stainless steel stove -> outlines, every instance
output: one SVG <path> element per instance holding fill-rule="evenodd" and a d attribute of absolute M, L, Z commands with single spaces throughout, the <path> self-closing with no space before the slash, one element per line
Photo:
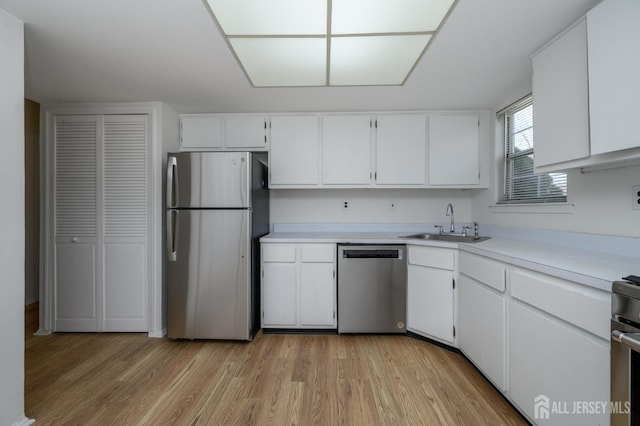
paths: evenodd
<path fill-rule="evenodd" d="M 620 281 L 614 282 L 612 288 L 611 350 L 611 426 L 640 424 L 640 277 L 630 276 Z"/>

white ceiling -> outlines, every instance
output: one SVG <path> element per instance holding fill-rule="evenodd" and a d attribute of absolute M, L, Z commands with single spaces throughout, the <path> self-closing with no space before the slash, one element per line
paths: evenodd
<path fill-rule="evenodd" d="M 596 4 L 600 0 L 459 0 L 448 20 L 403 86 L 359 87 L 253 88 L 232 55 L 203 0 L 0 0 L 0 7 L 25 22 L 26 76 L 25 96 L 39 102 L 98 102 L 163 101 L 179 112 L 261 112 L 444 109 L 498 109 L 530 91 L 531 69 L 529 55 L 569 24 Z"/>

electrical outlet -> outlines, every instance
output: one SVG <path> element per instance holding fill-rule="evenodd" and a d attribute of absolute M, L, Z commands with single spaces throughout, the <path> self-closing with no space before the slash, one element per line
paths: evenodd
<path fill-rule="evenodd" d="M 348 210 L 350 206 L 350 202 L 348 200 L 344 200 L 342 203 L 342 209 L 344 210 Z"/>
<path fill-rule="evenodd" d="M 632 209 L 636 210 L 640 210 L 640 186 L 634 186 L 633 188 L 633 192 L 632 203 L 633 201 Z"/>

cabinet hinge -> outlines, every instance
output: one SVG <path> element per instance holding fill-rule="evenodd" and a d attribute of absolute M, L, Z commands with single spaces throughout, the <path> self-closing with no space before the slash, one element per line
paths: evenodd
<path fill-rule="evenodd" d="M 456 335 L 456 329 L 454 325 L 453 327 L 453 337 L 457 336 Z"/>
<path fill-rule="evenodd" d="M 452 282 L 452 286 L 454 290 L 455 288 L 455 280 L 453 277 Z"/>

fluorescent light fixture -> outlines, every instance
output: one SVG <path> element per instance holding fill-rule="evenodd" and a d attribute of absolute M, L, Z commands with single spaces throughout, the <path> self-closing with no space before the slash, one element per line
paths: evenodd
<path fill-rule="evenodd" d="M 400 85 L 404 83 L 457 0 L 206 0 L 228 44 L 254 87 L 329 86 Z"/>

